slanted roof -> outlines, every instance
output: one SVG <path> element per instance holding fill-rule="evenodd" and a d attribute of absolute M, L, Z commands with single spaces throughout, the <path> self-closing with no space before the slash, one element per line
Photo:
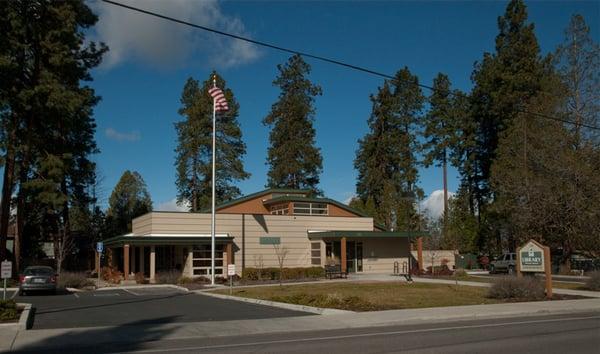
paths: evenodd
<path fill-rule="evenodd" d="M 255 199 L 268 194 L 286 193 L 303 194 L 309 194 L 313 192 L 312 190 L 304 189 L 287 189 L 275 188 L 271 188 L 258 192 L 254 193 L 217 205 L 215 209 L 218 210 L 238 204 L 247 201 Z"/>
<path fill-rule="evenodd" d="M 333 238 L 339 238 L 343 237 L 350 238 L 407 238 L 428 236 L 429 233 L 422 231 L 357 231 L 337 230 L 332 231 L 318 232 L 308 232 L 308 238 L 312 240 L 314 239 Z"/>

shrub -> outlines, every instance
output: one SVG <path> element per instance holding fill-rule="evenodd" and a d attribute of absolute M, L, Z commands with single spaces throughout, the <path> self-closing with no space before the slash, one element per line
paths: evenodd
<path fill-rule="evenodd" d="M 290 280 L 313 279 L 325 277 L 325 270 L 321 267 L 297 267 L 295 268 L 283 268 L 283 279 Z M 260 269 L 256 268 L 245 268 L 243 272 L 243 280 L 279 280 L 280 268 L 264 268 Z"/>
<path fill-rule="evenodd" d="M 156 281 L 156 283 L 161 284 L 178 284 L 180 279 L 182 276 L 181 272 L 176 270 L 171 270 L 167 271 L 163 271 L 156 273 L 155 277 Z"/>
<path fill-rule="evenodd" d="M 457 269 L 454 273 L 454 277 L 459 278 L 465 278 L 469 275 L 468 274 L 464 269 Z"/>
<path fill-rule="evenodd" d="M 589 277 L 586 282 L 586 288 L 590 290 L 596 291 L 600 291 L 600 271 L 595 271 L 590 273 L 589 272 Z"/>
<path fill-rule="evenodd" d="M 81 289 L 86 287 L 95 285 L 93 281 L 88 278 L 86 272 L 62 272 L 58 277 L 58 281 L 57 286 L 63 288 L 68 288 L 66 287 L 72 288 Z"/>
<path fill-rule="evenodd" d="M 488 295 L 489 298 L 502 299 L 531 300 L 542 300 L 545 296 L 545 288 L 541 281 L 532 276 L 519 277 L 505 276 L 495 280 L 491 287 L 489 288 Z"/>
<path fill-rule="evenodd" d="M 16 320 L 18 317 L 18 313 L 16 303 L 14 300 L 0 300 L 0 321 L 9 321 Z"/>
<path fill-rule="evenodd" d="M 123 278 L 123 274 L 115 268 L 108 266 L 110 267 L 103 267 L 101 271 L 101 278 L 106 281 L 110 283 L 117 284 L 121 283 L 120 282 Z"/>
<path fill-rule="evenodd" d="M 134 278 L 137 284 L 147 284 L 149 283 L 142 272 L 137 272 L 136 274 L 135 272 Z"/>

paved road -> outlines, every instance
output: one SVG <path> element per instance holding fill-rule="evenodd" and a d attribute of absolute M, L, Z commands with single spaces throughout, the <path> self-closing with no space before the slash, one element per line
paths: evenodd
<path fill-rule="evenodd" d="M 99 291 L 50 295 L 17 296 L 17 302 L 33 303 L 35 310 L 33 329 L 67 328 L 105 326 L 140 325 L 158 323 L 189 322 L 220 321 L 243 319 L 254 319 L 299 316 L 309 315 L 305 313 L 235 301 L 218 299 L 170 288 L 148 288 L 144 289 Z"/>
<path fill-rule="evenodd" d="M 113 343 L 109 345 L 58 349 L 50 342 L 40 343 L 26 348 L 32 353 L 188 353 L 338 353 L 346 354 L 355 353 L 490 353 L 495 352 L 510 353 L 571 354 L 600 352 L 600 314 L 596 312 L 557 316 L 548 316 L 453 322 L 405 326 L 376 327 L 312 332 L 304 332 L 210 338 L 198 338 L 192 335 L 178 339 L 160 340 L 160 332 L 155 336 L 153 341 L 130 343 Z M 89 333 L 90 342 L 93 342 L 93 333 Z"/>

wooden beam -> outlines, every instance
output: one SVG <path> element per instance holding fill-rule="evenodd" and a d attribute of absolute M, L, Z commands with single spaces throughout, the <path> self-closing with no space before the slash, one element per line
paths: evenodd
<path fill-rule="evenodd" d="M 341 270 L 342 272 L 346 272 L 347 270 L 347 254 L 346 237 L 342 237 L 341 240 L 341 248 L 340 252 L 341 266 Z"/>
<path fill-rule="evenodd" d="M 128 280 L 129 279 L 130 261 L 130 248 L 129 244 L 125 244 L 123 247 L 123 264 L 124 276 L 124 280 Z"/>
<path fill-rule="evenodd" d="M 423 241 L 422 237 L 418 237 L 417 240 L 417 257 L 419 273 L 423 272 L 424 270 L 423 251 Z"/>

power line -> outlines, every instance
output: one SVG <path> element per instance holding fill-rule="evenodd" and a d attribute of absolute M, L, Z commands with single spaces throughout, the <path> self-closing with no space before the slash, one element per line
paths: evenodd
<path fill-rule="evenodd" d="M 273 49 L 292 54 L 297 54 L 307 58 L 310 58 L 377 76 L 392 80 L 398 80 L 394 76 L 373 70 L 367 68 L 320 56 L 279 46 L 265 42 L 256 40 L 196 24 L 157 13 L 128 5 L 110 0 L 100 0 L 106 3 L 173 22 L 199 29 L 216 34 L 251 43 L 256 45 Z M 517 109 L 519 112 L 534 115 L 539 117 L 573 125 L 578 125 L 589 129 L 600 130 L 600 127 L 586 124 L 573 122 L 565 119 L 522 109 Z M 459 96 L 466 98 L 469 96 L 451 90 L 448 94 L 456 97 Z M 434 87 L 422 84 L 415 84 L 419 87 L 433 91 L 437 91 Z"/>

